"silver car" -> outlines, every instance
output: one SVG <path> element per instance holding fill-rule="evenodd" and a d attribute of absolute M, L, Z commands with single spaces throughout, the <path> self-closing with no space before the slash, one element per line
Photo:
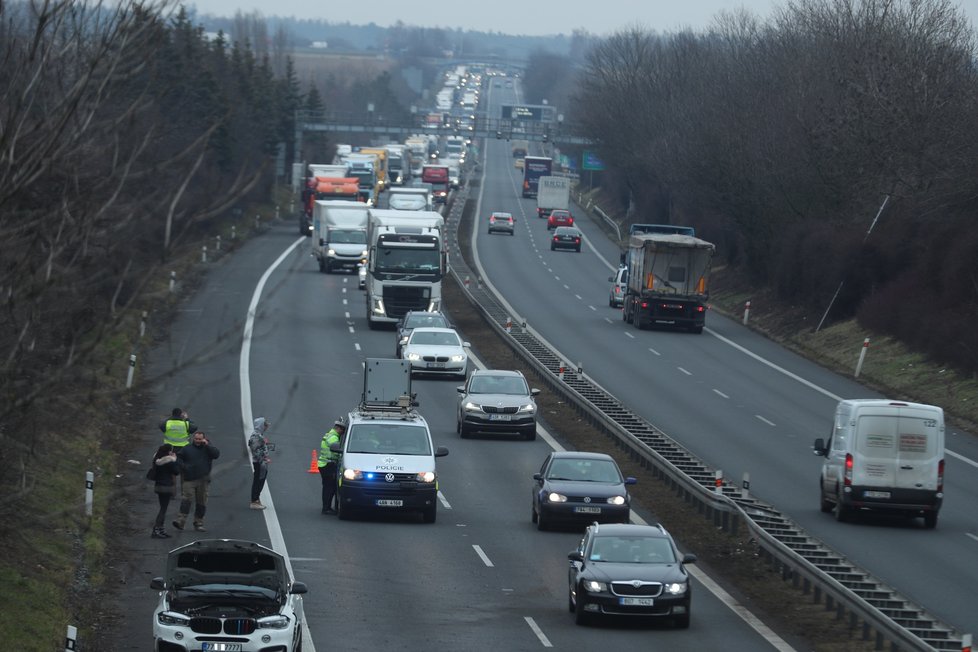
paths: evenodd
<path fill-rule="evenodd" d="M 608 279 L 612 284 L 609 296 L 609 307 L 623 307 L 627 283 L 627 267 L 622 266 L 618 268 L 617 273 Z"/>
<path fill-rule="evenodd" d="M 402 347 L 402 359 L 410 361 L 412 374 L 448 374 L 465 379 L 467 372 L 467 349 L 470 345 L 469 342 L 463 342 L 455 330 L 449 328 L 419 327 L 414 329 Z"/>
<path fill-rule="evenodd" d="M 528 440 L 536 439 L 536 420 L 537 408 L 534 397 L 541 393 L 539 389 L 529 387 L 523 374 L 518 371 L 485 369 L 473 371 L 466 384 L 457 388 L 460 398 L 457 414 L 457 431 L 463 438 L 474 432 L 499 433 L 516 433 Z"/>

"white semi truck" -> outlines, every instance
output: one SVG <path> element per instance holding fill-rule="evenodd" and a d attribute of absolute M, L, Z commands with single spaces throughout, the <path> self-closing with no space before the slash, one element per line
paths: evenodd
<path fill-rule="evenodd" d="M 548 218 L 552 210 L 570 210 L 570 181 L 567 177 L 549 176 L 539 177 L 537 199 L 537 214 L 539 218 Z"/>
<path fill-rule="evenodd" d="M 368 260 L 366 278 L 366 314 L 368 326 L 372 329 L 383 323 L 394 324 L 410 310 L 440 311 L 442 297 L 441 286 L 446 267 L 443 232 L 445 219 L 435 211 L 382 210 L 370 208 L 368 223 Z"/>

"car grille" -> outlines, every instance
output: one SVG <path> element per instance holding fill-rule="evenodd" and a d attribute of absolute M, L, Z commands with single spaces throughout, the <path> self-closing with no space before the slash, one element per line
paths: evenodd
<path fill-rule="evenodd" d="M 482 411 L 486 413 L 493 414 L 515 414 L 518 410 L 518 406 L 506 406 L 502 407 L 489 405 L 482 405 Z"/>
<path fill-rule="evenodd" d="M 224 620 L 214 617 L 195 617 L 190 620 L 190 627 L 193 632 L 200 634 L 217 634 L 224 633 L 230 635 L 248 635 L 254 632 L 257 628 L 255 619 L 249 618 L 233 618 Z"/>
<path fill-rule="evenodd" d="M 662 591 L 662 583 L 658 582 L 639 582 L 637 587 L 635 582 L 616 581 L 611 583 L 611 593 L 617 596 L 630 597 L 656 597 L 660 595 Z"/>
<path fill-rule="evenodd" d="M 422 357 L 422 359 L 427 362 L 449 362 L 449 356 L 439 356 L 427 355 Z"/>

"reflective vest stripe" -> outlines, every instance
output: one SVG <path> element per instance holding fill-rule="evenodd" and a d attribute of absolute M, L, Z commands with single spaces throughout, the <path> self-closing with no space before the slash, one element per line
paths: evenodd
<path fill-rule="evenodd" d="M 339 442 L 339 436 L 334 429 L 326 433 L 322 439 L 318 460 L 318 467 L 323 467 L 330 462 L 338 460 L 339 455 L 330 450 L 330 445 Z"/>

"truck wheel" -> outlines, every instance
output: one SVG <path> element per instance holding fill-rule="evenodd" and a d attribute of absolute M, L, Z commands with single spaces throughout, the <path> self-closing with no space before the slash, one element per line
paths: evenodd
<path fill-rule="evenodd" d="M 326 272 L 326 268 L 324 262 L 321 257 L 317 259 L 319 270 L 322 274 Z"/>
<path fill-rule="evenodd" d="M 844 505 L 842 498 L 841 493 L 837 493 L 837 499 L 834 513 L 836 521 L 841 522 L 845 522 L 849 519 L 851 509 Z"/>
<path fill-rule="evenodd" d="M 938 512 L 935 511 L 931 512 L 926 512 L 923 517 L 924 519 L 924 524 L 926 529 L 933 529 L 936 527 L 938 518 Z"/>
<path fill-rule="evenodd" d="M 431 506 L 427 508 L 422 511 L 422 518 L 424 523 L 435 523 L 437 515 L 437 501 L 434 501 Z"/>
<path fill-rule="evenodd" d="M 823 513 L 828 513 L 832 512 L 834 505 L 831 501 L 827 500 L 824 492 L 820 485 L 820 511 Z"/>

